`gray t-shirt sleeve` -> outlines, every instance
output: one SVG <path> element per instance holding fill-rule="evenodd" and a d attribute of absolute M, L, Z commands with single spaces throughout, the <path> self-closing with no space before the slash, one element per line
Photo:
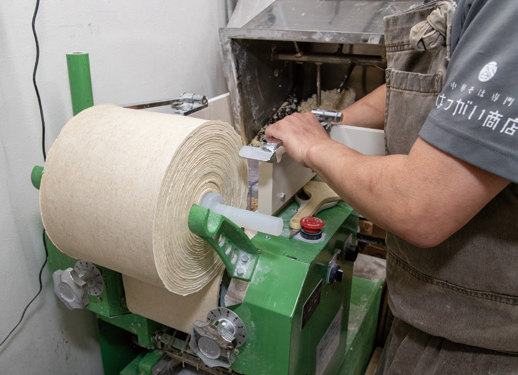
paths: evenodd
<path fill-rule="evenodd" d="M 518 179 L 518 51 L 515 44 L 518 39 L 518 1 L 486 0 L 460 0 L 454 18 L 452 36 L 453 52 L 447 73 L 445 85 L 419 134 L 427 142 L 451 155 L 516 183 Z"/>

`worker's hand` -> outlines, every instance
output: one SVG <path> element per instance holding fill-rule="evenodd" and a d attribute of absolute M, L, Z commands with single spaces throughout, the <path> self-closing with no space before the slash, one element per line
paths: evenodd
<path fill-rule="evenodd" d="M 312 113 L 309 112 L 305 113 L 295 113 L 287 117 L 268 127 L 265 132 L 267 139 L 275 138 L 281 140 L 286 151 L 292 158 L 304 167 L 311 167 L 308 157 L 308 152 L 310 148 L 322 143 L 329 142 L 330 138 L 324 128 Z"/>

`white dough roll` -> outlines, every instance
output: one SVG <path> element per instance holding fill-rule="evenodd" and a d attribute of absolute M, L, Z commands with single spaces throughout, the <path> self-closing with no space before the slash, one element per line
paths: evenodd
<path fill-rule="evenodd" d="M 229 124 L 174 115 L 126 109 L 113 105 L 101 105 L 84 110 L 67 123 L 49 151 L 40 188 L 40 202 L 43 224 L 52 242 L 64 253 L 74 258 L 87 260 L 156 286 L 164 286 L 171 292 L 182 295 L 194 293 L 202 288 L 221 271 L 223 264 L 213 249 L 188 229 L 188 217 L 191 206 L 198 203 L 206 192 L 215 192 L 223 195 L 225 204 L 245 209 L 247 188 L 247 163 L 237 155 L 241 146 L 241 138 Z"/>

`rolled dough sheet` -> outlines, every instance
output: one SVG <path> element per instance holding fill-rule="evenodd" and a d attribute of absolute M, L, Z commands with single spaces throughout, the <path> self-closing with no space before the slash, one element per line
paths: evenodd
<path fill-rule="evenodd" d="M 52 242 L 64 253 L 74 258 L 88 260 L 149 284 L 165 288 L 179 295 L 187 295 L 201 289 L 223 270 L 223 264 L 214 250 L 204 241 L 188 230 L 188 217 L 191 206 L 198 203 L 207 191 L 222 194 L 225 204 L 246 208 L 247 178 L 247 164 L 238 154 L 242 140 L 229 124 L 167 114 L 126 109 L 112 105 L 100 105 L 84 110 L 67 123 L 49 151 L 40 188 L 40 205 L 43 223 Z"/>
<path fill-rule="evenodd" d="M 182 296 L 172 293 L 161 287 L 157 287 L 128 276 L 123 276 L 123 281 L 126 294 L 126 300 L 128 308 L 131 312 L 145 317 L 170 327 L 189 333 L 191 325 L 197 320 L 206 321 L 207 313 L 212 309 L 218 307 L 219 291 L 223 272 L 221 272 L 201 290 L 192 294 L 186 296 Z"/>

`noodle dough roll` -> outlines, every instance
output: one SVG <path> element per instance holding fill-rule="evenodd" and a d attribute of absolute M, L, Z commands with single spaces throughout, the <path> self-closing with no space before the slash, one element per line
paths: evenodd
<path fill-rule="evenodd" d="M 217 121 L 207 121 L 188 117 L 127 109 L 112 105 L 101 105 L 86 109 L 68 122 L 49 151 L 40 188 L 40 205 L 44 226 L 52 242 L 64 253 L 74 258 L 87 260 L 156 286 L 165 286 L 169 291 L 181 295 L 191 294 L 201 289 L 222 270 L 223 264 L 213 249 L 188 229 L 188 217 L 192 204 L 198 204 L 205 192 L 216 192 L 223 196 L 225 204 L 245 209 L 247 189 L 247 164 L 238 155 L 241 144 L 241 138 L 229 124 Z"/>

